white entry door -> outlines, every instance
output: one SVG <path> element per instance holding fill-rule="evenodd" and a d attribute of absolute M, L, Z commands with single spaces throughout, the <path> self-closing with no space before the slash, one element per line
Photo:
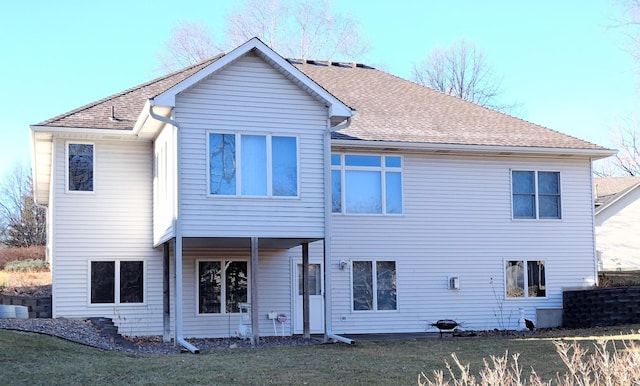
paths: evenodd
<path fill-rule="evenodd" d="M 309 263 L 309 294 L 310 328 L 310 333 L 324 333 L 324 309 L 323 292 L 324 288 L 322 268 L 322 264 L 316 263 Z M 294 278 L 294 293 L 296 294 L 294 304 L 295 319 L 294 322 L 294 333 L 303 333 L 303 304 L 302 265 L 300 261 L 294 261 L 294 271 L 296 274 Z"/>

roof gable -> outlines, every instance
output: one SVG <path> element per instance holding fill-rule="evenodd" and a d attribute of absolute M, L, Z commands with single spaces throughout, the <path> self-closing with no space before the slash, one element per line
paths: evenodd
<path fill-rule="evenodd" d="M 250 52 L 254 52 L 260 57 L 306 91 L 329 106 L 329 117 L 335 117 L 334 123 L 338 123 L 353 115 L 352 109 L 347 106 L 325 89 L 311 79 L 285 59 L 283 58 L 257 38 L 252 39 L 211 63 L 199 71 L 177 83 L 151 99 L 152 105 L 175 106 L 175 99 L 176 95 L 189 88 Z"/>

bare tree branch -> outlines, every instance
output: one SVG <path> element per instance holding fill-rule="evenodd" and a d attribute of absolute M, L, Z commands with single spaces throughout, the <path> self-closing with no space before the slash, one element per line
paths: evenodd
<path fill-rule="evenodd" d="M 488 63 L 483 52 L 477 49 L 474 44 L 465 40 L 459 40 L 447 48 L 437 47 L 420 62 L 414 65 L 413 74 L 413 79 L 418 83 L 457 97 L 491 108 L 499 110 L 507 110 L 512 108 L 516 105 L 506 105 L 498 103 L 498 97 L 503 93 L 501 87 L 502 80 L 494 74 L 493 69 Z"/>
<path fill-rule="evenodd" d="M 241 0 L 237 8 L 226 15 L 225 28 L 225 46 L 235 47 L 256 36 L 277 52 L 286 57 L 307 58 L 326 60 L 352 60 L 359 59 L 369 50 L 369 46 L 360 32 L 357 19 L 351 16 L 333 13 L 329 0 Z M 171 37 L 165 44 L 165 52 L 158 55 L 159 69 L 166 72 L 178 69 L 210 57 L 223 50 L 215 43 L 203 22 L 182 22 L 173 29 Z"/>
<path fill-rule="evenodd" d="M 32 182 L 30 173 L 26 168 L 18 164 L 13 169 L 5 178 L 0 186 L 0 239 L 3 244 L 13 247 L 24 247 L 38 245 L 44 245 L 46 241 L 46 213 L 44 209 L 36 205 L 32 190 Z"/>
<path fill-rule="evenodd" d="M 172 30 L 171 38 L 165 42 L 165 50 L 156 55 L 159 65 L 157 70 L 164 73 L 176 70 L 209 58 L 222 51 L 212 40 L 212 36 L 207 26 L 201 21 L 192 22 L 180 21 Z"/>

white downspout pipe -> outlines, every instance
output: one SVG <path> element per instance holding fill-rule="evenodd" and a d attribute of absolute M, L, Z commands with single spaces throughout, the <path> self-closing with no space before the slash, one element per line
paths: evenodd
<path fill-rule="evenodd" d="M 324 133 L 324 155 L 325 205 L 325 226 L 324 249 L 324 276 L 325 290 L 324 299 L 325 319 L 324 323 L 325 329 L 325 342 L 331 339 L 353 345 L 354 341 L 348 338 L 334 334 L 332 331 L 332 312 L 331 273 L 332 269 L 331 264 L 331 228 L 332 206 L 331 177 L 331 133 L 349 127 L 351 123 L 351 117 L 348 117 L 346 121 L 335 126 L 328 126 Z"/>
<path fill-rule="evenodd" d="M 176 169 L 175 176 L 175 185 L 174 216 L 173 223 L 175 239 L 175 248 L 174 252 L 175 256 L 175 314 L 174 318 L 175 322 L 175 342 L 195 354 L 199 353 L 199 349 L 185 340 L 182 334 L 182 248 L 182 240 L 180 216 L 180 204 L 181 192 L 179 180 L 180 166 L 181 162 L 179 153 L 180 147 L 180 130 L 178 122 L 157 114 L 153 110 L 154 104 L 153 100 L 149 100 L 149 114 L 152 118 L 173 126 L 176 132 L 174 137 L 176 145 L 175 164 Z"/>

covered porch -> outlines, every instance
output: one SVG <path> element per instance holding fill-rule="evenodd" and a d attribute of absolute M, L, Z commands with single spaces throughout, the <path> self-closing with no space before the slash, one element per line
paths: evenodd
<path fill-rule="evenodd" d="M 171 339 L 193 352 L 197 352 L 197 348 L 190 345 L 184 338 L 197 337 L 217 337 L 237 335 L 237 328 L 241 317 L 245 318 L 247 336 L 241 336 L 251 340 L 252 344 L 258 344 L 260 336 L 270 335 L 276 325 L 273 313 L 282 314 L 288 318 L 286 336 L 301 332 L 304 338 L 310 338 L 312 333 L 325 333 L 325 293 L 317 280 L 324 282 L 326 273 L 324 261 L 324 240 L 319 238 L 217 237 L 183 237 L 172 239 L 164 243 L 164 292 L 164 340 Z M 312 332 L 312 313 L 323 322 L 319 332 L 317 322 Z M 248 314 L 240 315 L 238 305 L 250 304 Z M 285 334 L 284 321 L 280 320 L 275 335 Z M 314 243 L 314 262 L 310 263 L 309 246 Z M 322 315 L 317 315 L 317 303 L 321 306 Z M 218 287 L 211 290 L 205 289 L 212 284 Z M 216 330 L 216 324 L 227 329 Z"/>

